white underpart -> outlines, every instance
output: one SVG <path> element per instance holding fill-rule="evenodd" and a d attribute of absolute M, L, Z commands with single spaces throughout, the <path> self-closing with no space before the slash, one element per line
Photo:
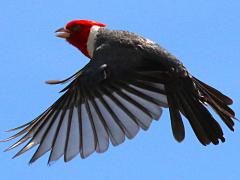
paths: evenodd
<path fill-rule="evenodd" d="M 87 49 L 88 53 L 91 58 L 93 57 L 93 55 L 95 48 L 96 37 L 98 33 L 100 26 L 92 26 L 90 30 L 90 31 L 87 43 Z"/>

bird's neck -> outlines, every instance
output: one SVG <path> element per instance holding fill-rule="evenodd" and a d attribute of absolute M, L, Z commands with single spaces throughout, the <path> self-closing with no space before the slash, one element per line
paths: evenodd
<path fill-rule="evenodd" d="M 81 31 L 77 33 L 72 35 L 72 37 L 68 39 L 69 42 L 76 47 L 86 56 L 92 59 L 95 48 L 95 44 L 97 35 L 99 31 L 100 26 L 93 26 L 91 27 L 82 29 Z"/>
<path fill-rule="evenodd" d="M 87 50 L 90 57 L 91 59 L 93 56 L 93 55 L 95 48 L 96 38 L 99 32 L 99 28 L 101 27 L 97 26 L 92 26 L 90 30 L 87 42 Z"/>

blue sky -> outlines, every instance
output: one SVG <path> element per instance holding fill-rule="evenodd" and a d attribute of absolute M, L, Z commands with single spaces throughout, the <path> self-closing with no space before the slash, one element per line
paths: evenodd
<path fill-rule="evenodd" d="M 0 131 L 0 139 L 11 135 L 3 131 L 29 121 L 38 115 L 59 97 L 58 92 L 63 86 L 50 86 L 43 84 L 46 79 L 61 79 L 71 75 L 89 61 L 75 49 L 62 40 L 54 37 L 54 31 L 73 19 L 90 19 L 106 23 L 110 29 L 122 29 L 136 32 L 159 43 L 184 62 L 185 66 L 197 77 L 219 89 L 236 100 L 233 106 L 239 118 L 240 112 L 239 107 L 240 103 L 239 94 L 240 78 L 239 74 L 240 60 L 240 15 L 239 11 L 240 1 L 234 0 L 213 0 L 209 1 L 201 0 L 192 1 L 188 0 L 167 0 L 153 1 L 135 0 L 127 1 L 93 0 L 89 1 L 69 0 L 55 1 L 27 0 L 23 1 L 2 1 L 0 8 L 0 21 L 1 25 L 0 44 L 1 69 L 0 74 L 1 79 L 0 98 L 1 102 L 0 115 L 1 124 Z M 210 145 L 204 148 L 197 140 L 186 121 L 186 138 L 184 142 L 179 144 L 172 138 L 168 111 L 166 108 L 160 121 L 153 122 L 149 131 L 145 132 L 141 131 L 134 140 L 128 140 L 123 144 L 117 147 L 112 147 L 104 154 L 95 154 L 84 160 L 78 157 L 66 164 L 61 159 L 51 166 L 47 166 L 47 155 L 29 167 L 28 161 L 33 153 L 33 150 L 16 159 L 12 160 L 11 158 L 17 150 L 7 153 L 0 152 L 0 163 L 1 179 L 56 179 L 60 180 L 65 179 L 91 179 L 106 180 L 115 179 L 144 180 L 149 179 L 153 180 L 162 179 L 174 180 L 211 179 L 239 179 L 239 153 L 240 143 L 239 122 L 235 125 L 236 132 L 232 133 L 223 125 L 226 142 L 217 146 Z M 0 150 L 2 151 L 11 143 L 0 143 Z"/>

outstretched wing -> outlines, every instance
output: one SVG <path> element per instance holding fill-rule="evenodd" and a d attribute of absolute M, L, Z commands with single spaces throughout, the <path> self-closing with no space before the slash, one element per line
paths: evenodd
<path fill-rule="evenodd" d="M 165 93 L 165 89 L 162 83 L 165 77 L 165 73 L 160 72 L 158 66 L 157 76 L 151 77 L 146 73 L 146 69 L 153 69 L 151 62 L 144 63 L 142 57 L 124 49 L 120 49 L 116 52 L 114 58 L 107 55 L 111 47 L 105 46 L 100 46 L 95 53 L 93 59 L 78 73 L 74 76 L 74 80 L 63 90 L 64 94 L 50 107 L 43 113 L 31 122 L 12 130 L 19 130 L 19 132 L 3 141 L 8 141 L 21 136 L 23 137 L 6 150 L 10 150 L 26 142 L 26 145 L 14 156 L 17 157 L 38 144 L 38 147 L 30 161 L 31 164 L 48 151 L 51 151 L 49 158 L 49 163 L 55 161 L 64 155 L 64 161 L 69 161 L 80 153 L 82 158 L 86 158 L 95 151 L 99 153 L 105 152 L 109 146 L 109 141 L 115 146 L 124 142 L 125 136 L 130 139 L 134 138 L 140 129 L 147 130 L 153 119 L 158 120 L 162 112 L 162 107 L 167 107 L 167 99 Z M 137 66 L 133 66 L 133 63 L 128 67 L 126 61 L 137 62 Z"/>
<path fill-rule="evenodd" d="M 112 35 L 112 42 L 101 43 L 97 42 L 97 46 L 92 59 L 83 69 L 69 78 L 63 81 L 51 81 L 52 84 L 73 80 L 61 92 L 65 93 L 49 108 L 34 120 L 20 127 L 12 130 L 19 130 L 19 132 L 11 137 L 2 141 L 8 141 L 21 136 L 23 137 L 6 150 L 10 150 L 24 143 L 28 140 L 26 144 L 14 157 L 18 156 L 37 145 L 38 147 L 29 163 L 32 163 L 45 153 L 51 151 L 49 158 L 49 163 L 55 161 L 64 155 L 64 160 L 69 161 L 78 154 L 85 158 L 94 152 L 102 153 L 108 149 L 110 141 L 115 147 L 125 141 L 125 137 L 131 139 L 136 136 L 140 128 L 144 130 L 148 129 L 153 119 L 158 120 L 162 112 L 162 107 L 169 107 L 173 135 L 177 141 L 181 142 L 185 136 L 185 132 L 181 114 L 187 118 L 191 126 L 199 141 L 204 145 L 212 143 L 217 145 L 220 139 L 223 143 L 225 140 L 221 127 L 206 107 L 208 104 L 216 112 L 227 126 L 232 130 L 234 125 L 235 113 L 229 106 L 233 101 L 228 97 L 213 88 L 190 75 L 179 61 L 166 51 L 155 44 L 133 34 L 122 31 L 126 39 L 114 38 L 119 36 Z M 121 41 L 127 41 L 122 44 Z M 116 33 L 112 31 L 108 33 Z"/>

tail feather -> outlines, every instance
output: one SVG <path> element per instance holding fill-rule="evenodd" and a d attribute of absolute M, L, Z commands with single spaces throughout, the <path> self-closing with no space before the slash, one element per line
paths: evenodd
<path fill-rule="evenodd" d="M 166 85 L 166 90 L 168 95 L 168 99 L 169 109 L 171 119 L 172 129 L 174 137 L 179 141 L 183 140 L 184 136 L 184 128 L 181 117 L 180 112 L 187 118 L 195 134 L 200 142 L 204 145 L 208 145 L 209 143 L 218 144 L 220 139 L 223 143 L 225 140 L 224 135 L 221 127 L 211 114 L 206 107 L 207 104 L 214 109 L 214 110 L 228 127 L 233 131 L 234 123 L 232 119 L 235 118 L 235 113 L 228 105 L 232 104 L 232 100 L 228 97 L 217 90 L 202 82 L 193 77 L 189 77 L 185 78 L 180 78 L 176 81 L 170 84 Z"/>
<path fill-rule="evenodd" d="M 196 99 L 196 97 L 192 97 L 187 94 L 186 93 L 186 92 L 183 92 L 183 94 L 185 93 L 186 100 L 187 98 L 190 104 L 190 102 L 192 102 L 191 105 L 193 106 L 191 106 L 193 110 L 201 124 L 207 136 L 211 141 L 212 143 L 217 144 L 218 144 L 218 139 L 222 139 L 221 140 L 223 143 L 225 141 L 222 130 L 220 126 L 207 109 L 207 108 Z"/>
<path fill-rule="evenodd" d="M 195 83 L 199 85 L 206 90 L 207 90 L 208 93 L 212 95 L 210 96 L 212 96 L 218 99 L 227 105 L 229 105 L 233 104 L 233 100 L 227 96 L 221 93 L 221 92 L 214 88 L 201 81 L 194 77 L 193 76 L 193 81 L 194 79 Z"/>
<path fill-rule="evenodd" d="M 220 92 L 212 87 L 200 81 L 195 78 L 193 78 L 196 85 L 198 89 L 203 96 L 203 97 L 202 101 L 206 103 L 212 107 L 214 111 L 218 114 L 225 124 L 233 131 L 234 131 L 233 125 L 234 127 L 234 121 L 231 119 L 235 119 L 235 113 L 228 105 L 232 104 L 233 102 L 230 98 Z M 215 94 L 212 92 L 216 92 Z"/>
<path fill-rule="evenodd" d="M 218 110 L 222 112 L 227 115 L 232 116 L 230 117 L 235 117 L 235 112 L 230 108 L 229 108 L 227 104 L 222 101 L 217 97 L 213 95 L 208 91 L 207 90 L 203 85 L 203 88 L 201 84 L 197 84 L 199 87 L 200 91 L 204 96 L 206 102 L 210 104 L 211 104 L 212 108 L 213 106 L 215 110 Z"/>
<path fill-rule="evenodd" d="M 177 100 L 179 98 L 175 95 L 177 94 L 170 94 L 167 98 L 168 100 L 170 116 L 172 129 L 173 134 L 175 139 L 179 142 L 180 142 L 184 139 L 185 135 L 184 125 L 182 119 L 182 118 L 179 111 L 180 110 L 179 107 Z"/>
<path fill-rule="evenodd" d="M 232 118 L 222 113 L 218 113 L 220 117 L 223 121 L 228 127 L 230 130 L 234 131 L 234 127 L 233 129 L 234 125 L 234 121 L 231 119 Z"/>
<path fill-rule="evenodd" d="M 188 119 L 193 130 L 199 141 L 204 145 L 206 145 L 210 143 L 210 141 L 206 134 L 205 129 L 204 131 L 203 125 L 204 125 L 201 120 L 201 117 L 197 116 L 197 114 L 195 113 L 197 109 L 196 110 L 196 106 L 192 101 L 191 103 L 191 99 L 190 99 L 183 94 L 184 93 L 179 92 L 178 95 L 180 98 L 180 100 L 181 104 L 179 104 L 182 108 L 184 116 Z"/>

